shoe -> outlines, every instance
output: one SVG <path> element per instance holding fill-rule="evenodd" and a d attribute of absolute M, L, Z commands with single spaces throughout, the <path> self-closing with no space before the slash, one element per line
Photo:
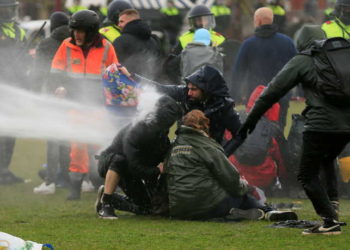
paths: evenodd
<path fill-rule="evenodd" d="M 25 181 L 21 178 L 16 176 L 12 173 L 13 172 L 7 171 L 4 173 L 0 174 L 0 185 L 1 185 L 5 184 L 3 185 L 18 183 L 22 183 Z"/>
<path fill-rule="evenodd" d="M 97 197 L 95 203 L 95 210 L 98 214 L 100 210 L 101 210 L 102 206 L 102 198 L 104 191 L 104 185 L 101 185 L 98 190 L 97 195 Z"/>
<path fill-rule="evenodd" d="M 81 191 L 84 192 L 93 192 L 95 191 L 95 187 L 94 186 L 90 180 L 85 180 L 82 182 L 82 186 Z"/>
<path fill-rule="evenodd" d="M 312 228 L 304 230 L 302 233 L 302 235 L 313 235 L 311 234 L 318 235 L 336 235 L 341 234 L 341 228 L 339 224 L 335 224 L 329 225 L 323 224 L 325 225 L 316 226 Z"/>
<path fill-rule="evenodd" d="M 36 186 L 33 190 L 33 192 L 37 194 L 50 195 L 55 193 L 55 188 L 56 188 L 54 183 L 48 184 L 48 186 L 45 182 L 43 183 L 37 187 Z"/>
<path fill-rule="evenodd" d="M 263 211 L 263 210 L 257 208 L 247 209 L 246 210 L 235 208 L 231 208 L 231 209 L 228 216 L 226 216 L 227 219 L 238 220 L 246 219 L 247 220 L 259 220 L 263 219 L 265 214 Z"/>
<path fill-rule="evenodd" d="M 274 210 L 265 213 L 265 219 L 271 221 L 276 221 L 293 220 L 297 220 L 298 218 L 296 213 L 292 211 L 282 211 Z"/>
<path fill-rule="evenodd" d="M 99 217 L 103 219 L 112 219 L 110 220 L 118 219 L 118 217 L 115 213 L 114 208 L 111 204 L 106 203 L 102 203 L 101 205 L 101 209 L 98 212 Z"/>

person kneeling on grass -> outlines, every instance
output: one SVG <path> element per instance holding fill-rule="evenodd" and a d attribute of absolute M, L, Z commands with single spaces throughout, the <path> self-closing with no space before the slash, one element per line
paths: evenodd
<path fill-rule="evenodd" d="M 98 191 L 98 196 L 95 205 L 96 211 L 101 219 L 117 219 L 114 209 L 122 210 L 139 214 L 147 214 L 151 212 L 152 208 L 151 200 L 153 200 L 156 188 L 158 184 L 158 177 L 162 171 L 162 165 L 159 165 L 163 160 L 170 147 L 170 142 L 168 138 L 169 128 L 182 116 L 182 111 L 179 105 L 170 97 L 166 96 L 162 96 L 156 103 L 155 111 L 150 112 L 141 120 L 134 124 L 130 123 L 120 130 L 110 146 L 102 152 L 99 158 L 99 173 L 105 180 L 104 186 L 101 186 Z M 127 196 L 124 197 L 114 192 L 118 184 Z"/>
<path fill-rule="evenodd" d="M 194 220 L 205 220 L 224 217 L 228 220 L 250 219 L 252 220 L 265 219 L 273 221 L 288 220 L 296 220 L 297 216 L 293 211 L 273 211 L 271 207 L 264 205 L 248 192 L 253 188 L 248 185 L 247 181 L 241 179 L 238 171 L 231 163 L 225 155 L 224 150 L 216 141 L 209 136 L 209 120 L 201 110 L 194 110 L 183 116 L 182 125 L 177 131 L 177 136 L 164 162 L 164 174 L 166 175 L 169 200 L 169 213 L 172 218 Z"/>

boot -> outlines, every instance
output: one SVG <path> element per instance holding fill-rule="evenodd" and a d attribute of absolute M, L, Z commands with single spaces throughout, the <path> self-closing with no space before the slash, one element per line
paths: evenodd
<path fill-rule="evenodd" d="M 67 196 L 67 200 L 80 200 L 82 182 L 85 175 L 86 174 L 75 172 L 69 172 L 70 184 L 70 193 L 68 197 Z"/>

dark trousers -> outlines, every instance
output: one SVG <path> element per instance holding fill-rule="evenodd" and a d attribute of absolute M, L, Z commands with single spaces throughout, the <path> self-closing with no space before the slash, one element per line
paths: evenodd
<path fill-rule="evenodd" d="M 0 176 L 1 174 L 5 174 L 9 171 L 8 168 L 11 162 L 12 156 L 14 151 L 15 141 L 16 139 L 12 137 L 0 137 Z"/>
<path fill-rule="evenodd" d="M 324 219 L 336 219 L 337 215 L 331 205 L 330 200 L 338 200 L 337 180 L 334 162 L 336 158 L 341 152 L 345 146 L 350 140 L 350 134 L 341 134 L 317 132 L 304 132 L 303 137 L 303 147 L 301 159 L 298 176 L 298 180 L 302 185 L 307 195 L 311 201 L 317 214 L 321 216 Z M 326 183 L 326 188 L 322 183 L 320 179 L 320 174 L 321 170 L 324 171 Z"/>
<path fill-rule="evenodd" d="M 55 141 L 48 141 L 47 144 L 47 175 L 45 179 L 46 184 L 50 184 L 57 181 L 56 176 L 57 178 L 58 171 L 58 169 L 62 178 L 68 180 L 68 168 L 70 159 L 69 157 L 70 147 L 61 142 Z"/>

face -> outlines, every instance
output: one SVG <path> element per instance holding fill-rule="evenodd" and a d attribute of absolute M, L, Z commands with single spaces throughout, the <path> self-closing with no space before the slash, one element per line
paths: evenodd
<path fill-rule="evenodd" d="M 75 42 L 76 40 L 76 45 L 81 46 L 83 46 L 85 43 L 85 35 L 86 35 L 85 31 L 81 30 L 75 30 L 73 31 Z"/>
<path fill-rule="evenodd" d="M 119 17 L 118 26 L 119 26 L 121 30 L 123 30 L 127 23 L 128 23 L 133 20 L 134 20 L 134 18 L 128 15 L 123 15 Z"/>
<path fill-rule="evenodd" d="M 189 99 L 195 101 L 199 101 L 203 99 L 203 91 L 196 86 L 191 83 L 188 83 L 187 87 L 188 89 L 188 95 Z"/>

